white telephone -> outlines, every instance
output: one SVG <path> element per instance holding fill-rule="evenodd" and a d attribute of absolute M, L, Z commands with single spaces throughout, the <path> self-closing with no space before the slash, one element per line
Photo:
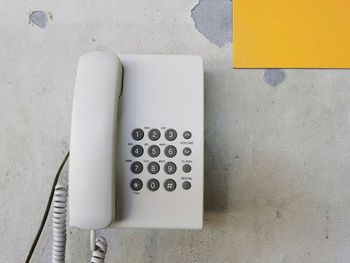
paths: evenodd
<path fill-rule="evenodd" d="M 80 228 L 94 230 L 108 227 L 127 228 L 166 228 L 201 229 L 203 222 L 203 105 L 204 101 L 203 86 L 203 63 L 201 58 L 196 56 L 154 55 L 129 55 L 117 56 L 110 53 L 97 51 L 85 54 L 79 60 L 73 104 L 70 151 L 69 178 L 69 206 L 70 224 Z"/>

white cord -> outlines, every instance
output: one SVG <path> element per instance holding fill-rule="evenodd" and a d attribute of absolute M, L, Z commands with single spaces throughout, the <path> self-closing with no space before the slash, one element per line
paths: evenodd
<path fill-rule="evenodd" d="M 53 203 L 53 238 L 52 259 L 52 263 L 65 263 L 65 256 L 66 234 L 66 213 L 67 191 L 66 186 L 59 184 L 57 184 L 55 188 Z"/>
<path fill-rule="evenodd" d="M 64 263 L 65 261 L 66 232 L 66 217 L 67 195 L 67 189 L 65 185 L 57 184 L 55 190 L 53 200 L 53 238 L 52 259 L 52 263 Z M 107 251 L 107 244 L 106 240 L 102 237 L 97 237 L 95 240 L 95 232 L 93 229 L 90 233 L 90 245 L 92 253 L 91 263 L 104 263 L 105 255 Z"/>
<path fill-rule="evenodd" d="M 102 237 L 97 237 L 95 241 L 94 251 L 92 252 L 91 263 L 104 263 L 105 255 L 107 251 L 107 244 L 106 240 Z"/>
<path fill-rule="evenodd" d="M 96 232 L 95 230 L 91 230 L 90 233 L 90 249 L 92 253 L 95 249 Z"/>

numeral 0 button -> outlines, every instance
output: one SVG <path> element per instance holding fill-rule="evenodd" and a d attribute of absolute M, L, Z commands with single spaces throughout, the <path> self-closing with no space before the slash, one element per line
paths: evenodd
<path fill-rule="evenodd" d="M 147 184 L 149 190 L 153 191 L 157 191 L 158 190 L 160 185 L 158 180 L 154 179 L 150 179 Z"/>
<path fill-rule="evenodd" d="M 136 174 L 138 174 L 142 172 L 143 168 L 143 166 L 141 162 L 133 162 L 131 165 L 131 171 Z"/>

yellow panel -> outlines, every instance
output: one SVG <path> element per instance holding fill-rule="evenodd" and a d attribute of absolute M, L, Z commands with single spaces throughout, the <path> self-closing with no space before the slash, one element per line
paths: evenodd
<path fill-rule="evenodd" d="M 239 68 L 350 68 L 350 0 L 234 0 L 234 67 Z"/>

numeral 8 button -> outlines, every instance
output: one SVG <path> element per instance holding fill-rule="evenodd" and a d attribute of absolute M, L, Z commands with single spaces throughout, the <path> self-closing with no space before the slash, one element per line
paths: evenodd
<path fill-rule="evenodd" d="M 152 174 L 157 174 L 159 172 L 160 168 L 159 164 L 156 162 L 153 162 L 149 163 L 148 167 L 148 171 Z"/>

